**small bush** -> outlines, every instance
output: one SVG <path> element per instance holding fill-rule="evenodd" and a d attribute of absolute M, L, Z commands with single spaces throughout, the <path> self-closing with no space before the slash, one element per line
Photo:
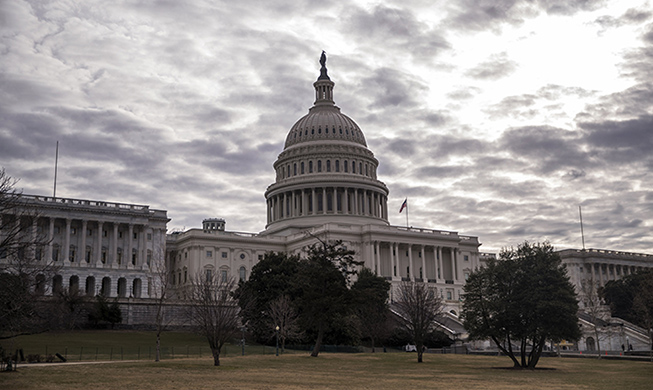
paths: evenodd
<path fill-rule="evenodd" d="M 41 361 L 41 355 L 39 354 L 31 354 L 27 355 L 27 362 L 30 363 L 40 363 Z"/>

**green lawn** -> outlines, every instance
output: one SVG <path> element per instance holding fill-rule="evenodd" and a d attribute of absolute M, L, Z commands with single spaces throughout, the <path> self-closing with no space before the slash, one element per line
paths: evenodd
<path fill-rule="evenodd" d="M 278 357 L 274 356 L 274 348 L 248 345 L 245 356 L 241 356 L 240 346 L 229 344 L 221 360 L 223 366 L 214 367 L 205 341 L 194 334 L 169 332 L 163 334 L 162 343 L 167 353 L 164 361 L 153 363 L 154 333 L 131 331 L 79 331 L 72 332 L 50 333 L 1 341 L 0 345 L 7 349 L 23 348 L 25 354 L 45 354 L 46 346 L 48 354 L 68 352 L 69 363 L 33 365 L 27 364 L 19 365 L 18 372 L 0 372 L 0 389 L 61 389 L 70 390 L 95 388 L 108 389 L 265 389 L 399 389 L 403 388 L 446 389 L 653 389 L 653 363 L 648 362 L 561 358 L 542 358 L 537 370 L 512 370 L 510 358 L 491 356 L 424 354 L 425 363 L 418 364 L 414 353 L 339 354 L 322 352 L 318 358 L 310 358 L 307 352 L 289 353 Z M 113 358 L 113 362 L 96 364 L 96 350 L 98 361 Z M 130 362 L 119 360 L 135 360 L 140 357 L 140 361 Z M 79 364 L 80 350 L 83 363 Z"/>
<path fill-rule="evenodd" d="M 0 347 L 13 353 L 18 349 L 22 349 L 25 357 L 31 354 L 37 354 L 43 357 L 57 353 L 67 358 L 71 362 L 82 361 L 150 360 L 154 358 L 156 337 L 154 332 L 136 331 L 124 331 L 90 330 L 88 331 L 60 332 L 52 332 L 35 335 L 23 336 L 6 340 L 0 340 Z M 206 341 L 201 337 L 191 333 L 179 332 L 164 332 L 161 337 L 162 353 L 162 359 L 198 357 L 210 356 L 210 350 Z M 257 345 L 246 345 L 246 354 L 269 354 L 274 353 L 274 348 Z M 228 344 L 223 351 L 223 355 L 228 356 L 241 354 L 241 345 Z"/>
<path fill-rule="evenodd" d="M 317 358 L 310 358 L 308 354 L 232 356 L 222 359 L 223 366 L 214 367 L 210 358 L 169 360 L 158 363 L 142 361 L 133 363 L 121 362 L 102 364 L 76 364 L 24 366 L 16 372 L 0 374 L 0 388 L 13 389 L 61 389 L 70 390 L 96 388 L 107 389 L 271 389 L 414 389 L 614 389 L 651 389 L 653 385 L 653 365 L 647 362 L 554 358 L 542 358 L 540 365 L 542 369 L 533 371 L 504 369 L 510 366 L 509 358 L 463 355 L 425 355 L 425 363 L 416 364 L 416 355 L 411 353 L 322 354 Z"/>

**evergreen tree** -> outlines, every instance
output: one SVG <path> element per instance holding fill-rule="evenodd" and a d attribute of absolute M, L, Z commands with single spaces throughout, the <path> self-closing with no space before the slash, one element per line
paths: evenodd
<path fill-rule="evenodd" d="M 471 274 L 465 286 L 462 319 L 471 339 L 491 339 L 501 351 L 510 357 L 515 367 L 534 368 L 537 364 L 546 341 L 576 340 L 581 336 L 577 320 L 578 303 L 574 289 L 570 282 L 560 258 L 548 243 L 534 244 L 525 242 L 516 249 L 505 249 L 501 252 L 499 260 L 489 260 L 487 266 Z M 519 361 L 513 347 L 518 347 L 521 359 Z"/>

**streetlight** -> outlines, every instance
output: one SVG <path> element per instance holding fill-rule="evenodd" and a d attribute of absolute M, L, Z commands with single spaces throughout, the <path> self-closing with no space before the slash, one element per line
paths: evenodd
<path fill-rule="evenodd" d="M 246 355 L 245 354 L 245 328 L 243 325 L 241 328 L 242 336 L 241 340 L 242 350 L 242 356 Z"/>
<path fill-rule="evenodd" d="M 278 324 L 275 328 L 276 338 L 276 356 L 279 356 L 279 328 Z"/>

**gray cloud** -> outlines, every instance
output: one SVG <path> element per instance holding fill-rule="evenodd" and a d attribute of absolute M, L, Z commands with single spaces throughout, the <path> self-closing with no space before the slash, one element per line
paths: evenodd
<path fill-rule="evenodd" d="M 506 53 L 493 54 L 487 61 L 486 61 L 477 65 L 466 72 L 466 75 L 474 79 L 487 80 L 496 80 L 508 76 L 515 71 L 517 67 L 517 63 L 509 59 Z"/>

